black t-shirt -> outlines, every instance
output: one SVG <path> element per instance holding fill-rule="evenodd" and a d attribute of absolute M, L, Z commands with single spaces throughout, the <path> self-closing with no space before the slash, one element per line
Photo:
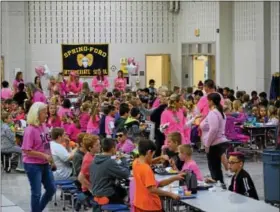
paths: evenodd
<path fill-rule="evenodd" d="M 14 95 L 13 100 L 15 100 L 18 104 L 18 105 L 22 106 L 24 104 L 24 100 L 28 98 L 26 92 L 22 91 L 23 92 L 18 92 Z"/>
<path fill-rule="evenodd" d="M 162 152 L 167 155 L 168 155 L 169 158 L 174 160 L 175 163 L 177 168 L 178 168 L 179 171 L 181 171 L 184 164 L 184 161 L 181 161 L 179 157 L 179 153 L 177 152 L 170 151 L 169 149 L 166 149 Z M 169 162 L 166 161 L 164 165 L 167 166 L 169 166 Z"/>

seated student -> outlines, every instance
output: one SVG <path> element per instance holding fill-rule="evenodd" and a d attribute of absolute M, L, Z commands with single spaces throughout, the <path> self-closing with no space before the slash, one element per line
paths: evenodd
<path fill-rule="evenodd" d="M 65 148 L 61 143 L 65 141 L 68 145 L 70 141 L 69 139 L 65 137 L 65 133 L 63 128 L 53 128 L 51 132 L 51 136 L 52 140 L 50 144 L 51 151 L 54 163 L 56 167 L 56 171 L 53 172 L 54 178 L 56 180 L 64 180 L 69 179 L 72 175 L 72 168 L 70 162 L 72 160 L 75 153 L 77 149 L 74 149 L 71 153 L 69 150 L 69 145 Z"/>
<path fill-rule="evenodd" d="M 118 203 L 123 204 L 125 200 L 123 200 L 126 195 L 126 191 L 121 187 L 116 184 L 117 179 L 121 180 L 122 179 L 128 179 L 130 175 L 129 167 L 125 158 L 121 158 L 120 160 L 113 159 L 116 153 L 116 141 L 113 139 L 105 138 L 101 144 L 103 151 L 103 153 L 99 155 L 96 155 L 94 160 L 90 166 L 90 181 L 92 185 L 92 193 L 98 203 L 100 203 L 99 200 L 106 199 L 108 203 L 113 204 Z"/>
<path fill-rule="evenodd" d="M 19 171 L 24 171 L 23 167 L 22 156 L 22 151 L 20 147 L 16 145 L 16 139 L 15 134 L 12 130 L 10 126 L 10 125 L 12 122 L 12 118 L 10 114 L 8 112 L 2 111 L 1 114 L 1 153 L 15 153 L 19 155 L 18 160 L 18 165 L 16 170 Z"/>
<path fill-rule="evenodd" d="M 4 99 L 9 99 L 13 97 L 13 91 L 12 91 L 10 87 L 9 89 L 9 83 L 6 81 L 2 81 L 1 95 L 1 99 L 6 100 Z"/>
<path fill-rule="evenodd" d="M 159 212 L 163 211 L 161 201 L 159 196 L 165 196 L 176 200 L 180 199 L 178 195 L 167 191 L 164 191 L 158 188 L 159 186 L 168 185 L 168 183 L 172 183 L 174 180 L 170 181 L 170 179 L 162 181 L 157 183 L 153 172 L 150 166 L 152 164 L 154 155 L 156 150 L 156 145 L 151 141 L 146 139 L 142 139 L 139 143 L 139 158 L 133 162 L 133 172 L 134 180 L 135 184 L 134 199 L 133 203 L 135 212 L 144 212 L 148 211 Z M 182 175 L 178 175 L 177 180 L 182 179 Z"/>
<path fill-rule="evenodd" d="M 119 112 L 120 116 L 119 118 L 115 120 L 115 128 L 116 132 L 120 129 L 124 128 L 124 125 L 129 115 L 129 111 L 130 111 L 128 104 L 124 103 L 122 103 L 121 105 L 120 103 Z"/>
<path fill-rule="evenodd" d="M 185 170 L 193 171 L 193 172 L 196 176 L 198 181 L 203 181 L 203 178 L 200 170 L 196 162 L 192 159 L 192 155 L 193 151 L 191 145 L 183 144 L 185 145 L 181 145 L 178 147 L 179 151 L 179 156 L 180 160 L 184 162 L 184 164 L 181 170 L 179 171 L 187 171 Z"/>
<path fill-rule="evenodd" d="M 178 132 L 173 132 L 167 135 L 167 148 L 163 148 L 162 152 L 163 156 L 163 157 L 166 161 L 165 165 L 168 165 L 168 160 L 170 164 L 170 165 L 176 167 L 179 171 L 180 169 L 181 171 L 184 164 L 183 160 L 182 162 L 179 157 L 178 146 L 181 145 L 181 141 L 182 137 L 180 133 Z"/>
<path fill-rule="evenodd" d="M 98 136 L 88 134 L 84 136 L 83 141 L 83 145 L 87 152 L 84 157 L 83 160 L 81 169 L 79 174 L 78 179 L 82 185 L 82 191 L 88 196 L 92 196 L 92 194 L 90 192 L 91 188 L 90 173 L 90 166 L 96 155 L 96 154 L 100 152 L 100 141 Z"/>
<path fill-rule="evenodd" d="M 130 112 L 130 117 L 128 117 L 124 125 L 124 126 L 127 130 L 128 134 L 128 137 L 131 139 L 136 140 L 136 138 L 141 137 L 142 132 L 146 127 L 146 125 L 142 124 L 144 125 L 140 124 L 139 118 L 140 120 L 140 110 L 138 108 L 134 107 L 133 107 Z"/>
<path fill-rule="evenodd" d="M 76 152 L 75 153 L 73 157 L 73 176 L 77 178 L 80 172 L 84 156 L 86 153 L 87 152 L 83 144 L 83 138 L 88 134 L 84 133 L 80 133 L 79 135 L 78 133 L 76 144 L 77 142 L 77 147 L 78 147 Z"/>
<path fill-rule="evenodd" d="M 228 162 L 230 171 L 234 173 L 234 175 L 232 178 L 231 183 L 229 187 L 229 190 L 248 197 L 254 198 L 254 199 L 258 200 L 258 196 L 253 182 L 249 174 L 243 169 L 244 165 L 245 157 L 243 153 L 239 152 L 233 152 L 231 153 L 230 154 L 229 160 Z"/>
<path fill-rule="evenodd" d="M 135 149 L 135 144 L 133 144 L 131 140 L 128 138 L 127 137 L 127 133 L 126 129 L 123 128 L 118 130 L 117 135 L 116 133 L 118 143 L 116 147 L 117 151 L 121 151 L 121 152 L 129 154 L 130 153 Z"/>

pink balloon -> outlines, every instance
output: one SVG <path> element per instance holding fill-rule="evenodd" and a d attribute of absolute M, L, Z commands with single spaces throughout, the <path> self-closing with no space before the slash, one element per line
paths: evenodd
<path fill-rule="evenodd" d="M 135 60 L 135 58 L 133 56 L 132 58 L 128 58 L 128 64 L 134 64 Z"/>
<path fill-rule="evenodd" d="M 44 75 L 45 68 L 42 66 L 38 66 L 40 67 L 36 67 L 35 70 L 36 74 L 40 77 Z"/>

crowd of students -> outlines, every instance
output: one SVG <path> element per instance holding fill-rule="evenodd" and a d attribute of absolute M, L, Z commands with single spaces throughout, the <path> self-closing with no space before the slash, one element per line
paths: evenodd
<path fill-rule="evenodd" d="M 135 152 L 139 153 L 132 166 L 134 182 L 134 188 L 131 197 L 134 211 L 161 211 L 162 207 L 159 196 L 168 196 L 174 199 L 179 199 L 178 195 L 158 189 L 182 177 L 182 173 L 163 182 L 156 182 L 151 165 L 157 163 L 161 163 L 179 172 L 190 170 L 194 172 L 198 180 L 203 180 L 203 176 L 197 164 L 192 158 L 193 146 L 206 152 L 211 178 L 207 178 L 207 182 L 219 182 L 224 183 L 222 165 L 228 171 L 236 173 L 229 188 L 232 191 L 258 199 L 254 186 L 249 174 L 243 169 L 244 159 L 243 155 L 239 153 L 233 154 L 228 159 L 225 154 L 229 138 L 236 139 L 247 142 L 250 138 L 242 131 L 242 127 L 227 127 L 228 122 L 244 124 L 248 116 L 255 118 L 257 122 L 273 125 L 279 125 L 280 111 L 280 100 L 268 101 L 264 91 L 258 95 L 254 90 L 250 96 L 244 92 L 238 91 L 235 96 L 234 91 L 228 88 L 217 88 L 213 80 L 207 80 L 199 83 L 198 89 L 194 91 L 191 87 L 184 89 L 175 86 L 172 92 L 164 85 L 155 90 L 155 81 L 151 79 L 148 88 L 132 91 L 126 88 L 126 79 L 120 70 L 114 82 L 112 93 L 108 91 L 109 83 L 101 71 L 92 81 L 92 91 L 87 82 L 82 83 L 75 72 L 72 72 L 67 80 L 62 74 L 50 78 L 48 86 L 48 96 L 43 90 L 39 77 L 35 78 L 34 83 L 24 83 L 21 71 L 17 74 L 11 90 L 7 81 L 2 81 L 1 98 L 1 138 L 2 146 L 1 151 L 20 154 L 18 171 L 24 169 L 31 185 L 31 212 L 41 212 L 51 199 L 56 190 L 54 180 L 74 179 L 81 186 L 81 190 L 90 198 L 101 204 L 108 203 L 123 203 L 127 192 L 115 181 L 130 178 L 130 170 L 126 158 L 116 152 L 128 154 Z M 22 143 L 15 143 L 15 132 L 22 131 L 21 120 L 27 120 L 27 126 L 24 130 Z M 147 119 L 155 123 L 155 142 L 147 139 L 149 132 Z M 41 184 L 43 184 L 46 191 L 41 197 Z M 71 101 L 72 96 L 77 97 L 75 102 Z"/>

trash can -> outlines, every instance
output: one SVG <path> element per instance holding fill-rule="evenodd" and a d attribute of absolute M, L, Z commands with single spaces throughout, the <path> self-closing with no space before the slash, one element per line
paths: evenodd
<path fill-rule="evenodd" d="M 266 202 L 271 203 L 280 203 L 280 150 L 264 150 L 262 156 L 263 164 L 263 168 L 264 188 L 264 197 Z"/>

